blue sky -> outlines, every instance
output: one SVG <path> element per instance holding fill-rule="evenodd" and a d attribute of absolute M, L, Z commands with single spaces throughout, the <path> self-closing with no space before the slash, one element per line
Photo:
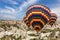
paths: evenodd
<path fill-rule="evenodd" d="M 52 13 L 56 13 L 58 16 L 59 18 L 60 16 L 60 0 L 0 0 L 0 20 L 22 20 L 25 15 L 26 11 L 27 8 L 32 5 L 37 4 L 41 4 L 47 6 L 49 9 L 50 7 L 50 9 Z"/>

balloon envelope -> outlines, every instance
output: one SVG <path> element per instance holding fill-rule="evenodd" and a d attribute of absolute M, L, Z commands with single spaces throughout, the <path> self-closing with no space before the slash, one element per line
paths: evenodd
<path fill-rule="evenodd" d="M 51 15 L 50 14 L 50 9 L 45 6 L 41 5 L 32 5 L 34 6 L 30 6 L 27 10 L 26 14 L 26 18 L 24 20 L 27 22 L 25 22 L 28 26 L 28 23 L 30 27 L 32 24 L 32 26 L 37 32 L 41 30 L 49 21 Z M 26 20 L 27 20 L 28 21 L 26 21 Z"/>
<path fill-rule="evenodd" d="M 57 15 L 55 13 L 51 13 L 51 17 L 49 21 L 49 23 L 51 26 L 55 23 L 57 19 Z"/>

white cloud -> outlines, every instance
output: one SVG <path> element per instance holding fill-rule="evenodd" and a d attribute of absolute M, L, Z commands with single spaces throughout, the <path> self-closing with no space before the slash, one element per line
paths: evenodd
<path fill-rule="evenodd" d="M 6 6 L 5 8 L 11 12 L 11 13 L 16 14 L 16 9 L 9 7 Z"/>
<path fill-rule="evenodd" d="M 5 13 L 12 14 L 16 14 L 16 10 L 14 8 L 8 7 L 6 5 L 5 9 L 1 9 L 0 12 L 1 13 Z"/>
<path fill-rule="evenodd" d="M 23 7 L 24 8 L 37 2 L 39 0 L 28 0 L 26 3 L 24 0 L 23 4 L 18 8 L 20 9 L 19 12 L 22 11 Z"/>
<path fill-rule="evenodd" d="M 56 0 L 59 2 L 52 8 L 51 9 L 52 12 L 57 14 L 57 16 L 60 16 L 60 0 Z"/>
<path fill-rule="evenodd" d="M 29 5 L 31 5 L 37 2 L 38 0 L 29 0 L 26 2 L 24 1 L 23 4 L 21 4 L 17 9 L 14 9 L 15 8 L 9 7 L 9 6 L 5 6 L 5 9 L 0 9 L 0 14 L 2 14 L 2 15 L 0 15 L 0 17 L 2 17 L 3 19 L 16 19 L 17 17 L 16 15 L 17 15 L 17 13 L 21 13 L 22 10 L 24 12 L 25 7 L 29 6 Z M 19 4 L 16 2 L 12 0 L 8 0 L 4 2 L 11 3 L 11 4 Z M 23 14 L 20 15 L 23 16 Z M 11 15 L 9 15 L 10 13 Z M 14 15 L 12 16 L 12 15 Z M 7 14 L 8 14 L 8 15 Z M 0 19 L 1 19 L 1 18 Z"/>
<path fill-rule="evenodd" d="M 39 0 L 29 0 L 31 1 L 27 0 L 29 1 L 26 3 L 31 4 L 33 4 L 37 2 Z"/>
<path fill-rule="evenodd" d="M 11 8 L 11 7 L 5 6 L 6 9 L 2 9 L 1 12 L 3 12 L 3 13 L 11 13 L 12 14 L 20 13 L 26 7 L 29 5 L 33 4 L 37 2 L 37 0 L 29 0 L 26 3 L 24 0 L 23 4 L 20 5 L 17 9 Z M 10 1 L 10 0 L 9 0 Z M 11 1 L 12 1 L 12 0 Z"/>
<path fill-rule="evenodd" d="M 27 2 L 25 2 L 20 6 L 23 7 L 36 3 L 38 0 L 27 0 Z"/>
<path fill-rule="evenodd" d="M 55 7 L 51 9 L 52 13 L 56 13 L 58 17 L 59 15 L 60 17 L 60 7 Z"/>
<path fill-rule="evenodd" d="M 0 19 L 9 20 L 15 20 L 13 19 L 17 20 L 15 19 L 17 18 L 11 15 L 7 15 L 3 14 L 5 15 L 0 15 Z"/>
<path fill-rule="evenodd" d="M 0 19 L 4 19 L 8 20 L 12 19 L 10 20 L 14 19 L 12 20 L 16 19 L 16 16 L 15 16 L 17 13 L 16 9 L 9 7 L 5 6 L 5 9 L 1 9 L 0 12 Z"/>
<path fill-rule="evenodd" d="M 15 17 L 13 16 L 7 15 L 3 15 L 4 18 L 9 19 L 7 18 L 11 19 L 15 19 Z"/>
<path fill-rule="evenodd" d="M 18 4 L 18 2 L 11 0 L 4 0 L 6 1 L 3 0 L 4 3 L 11 4 Z"/>
<path fill-rule="evenodd" d="M 14 4 L 18 4 L 18 2 L 11 0 L 7 0 L 11 3 Z"/>

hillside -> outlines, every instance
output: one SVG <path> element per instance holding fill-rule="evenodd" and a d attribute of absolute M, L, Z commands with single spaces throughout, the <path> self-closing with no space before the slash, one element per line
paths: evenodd
<path fill-rule="evenodd" d="M 0 40 L 60 40 L 60 22 L 56 22 L 56 25 L 52 25 L 54 26 L 52 27 L 49 25 L 45 25 L 45 27 L 37 34 L 35 30 L 33 28 L 29 29 L 27 27 L 23 21 L 18 21 L 20 20 L 16 21 L 11 20 L 7 21 L 0 21 Z"/>

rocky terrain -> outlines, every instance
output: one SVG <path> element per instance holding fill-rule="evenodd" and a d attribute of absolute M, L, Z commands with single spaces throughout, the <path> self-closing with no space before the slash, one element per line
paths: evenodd
<path fill-rule="evenodd" d="M 0 21 L 0 40 L 60 40 L 60 22 L 56 22 L 56 24 L 51 27 L 51 26 L 47 24 L 48 25 L 45 25 L 43 29 L 38 33 L 31 27 L 31 29 L 28 29 L 28 28 L 23 21 L 18 21 L 20 20 L 16 21 L 9 20 L 8 22 L 8 20 L 6 21 L 2 20 L 4 21 Z"/>

